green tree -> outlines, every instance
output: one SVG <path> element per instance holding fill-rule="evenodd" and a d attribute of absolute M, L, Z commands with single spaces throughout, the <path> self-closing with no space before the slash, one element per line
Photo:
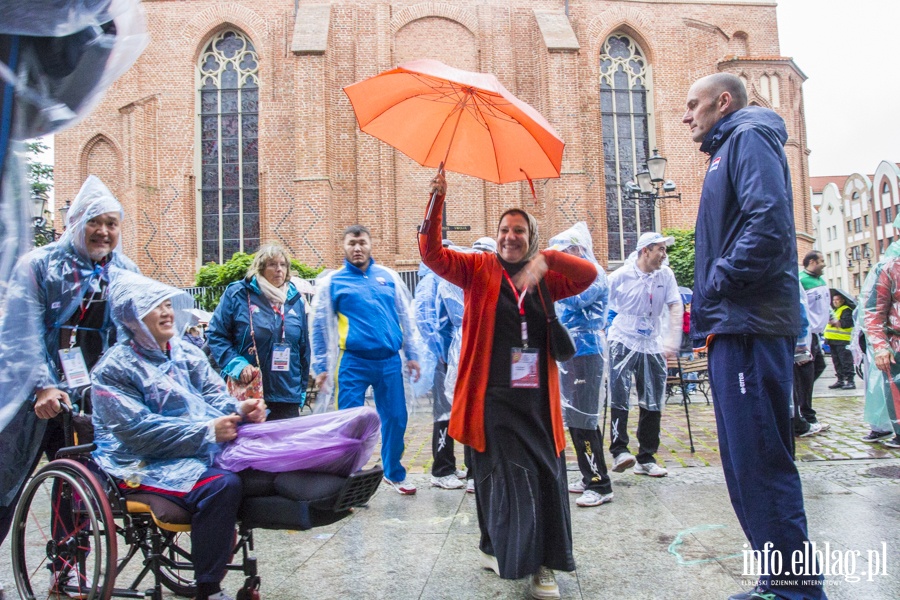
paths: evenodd
<path fill-rule="evenodd" d="M 39 139 L 26 143 L 26 171 L 31 197 L 47 198 L 53 186 L 53 165 L 41 162 L 37 160 L 40 154 L 48 150 L 48 146 Z M 35 246 L 42 246 L 53 240 L 49 236 L 36 231 L 35 238 Z"/>
<path fill-rule="evenodd" d="M 682 229 L 664 229 L 662 234 L 674 237 L 675 241 L 668 251 L 669 266 L 673 271 L 680 286 L 692 288 L 694 281 L 695 243 L 694 237 L 695 233 L 693 229 L 688 230 Z"/>
<path fill-rule="evenodd" d="M 210 262 L 202 266 L 196 277 L 195 284 L 200 287 L 212 288 L 194 297 L 204 310 L 214 310 L 218 303 L 226 285 L 244 278 L 251 264 L 255 255 L 237 252 L 226 262 L 222 264 Z M 314 268 L 295 260 L 291 260 L 291 267 L 292 275 L 296 275 L 302 278 L 313 278 L 321 272 L 323 268 Z"/>

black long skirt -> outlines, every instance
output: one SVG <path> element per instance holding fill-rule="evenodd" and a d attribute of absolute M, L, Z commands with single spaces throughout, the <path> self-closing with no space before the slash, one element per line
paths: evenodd
<path fill-rule="evenodd" d="M 544 389 L 518 389 L 490 386 L 486 389 L 484 414 L 486 442 L 486 452 L 473 452 L 477 512 L 481 535 L 480 550 L 497 557 L 502 579 L 517 579 L 536 573 L 541 565 L 556 570 L 575 571 L 572 547 L 571 517 L 568 499 L 565 454 L 556 455 L 549 409 L 548 391 Z"/>

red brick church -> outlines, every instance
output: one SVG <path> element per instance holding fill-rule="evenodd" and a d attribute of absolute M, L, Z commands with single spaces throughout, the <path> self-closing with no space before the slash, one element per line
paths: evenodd
<path fill-rule="evenodd" d="M 341 263 L 340 232 L 354 222 L 371 227 L 376 260 L 403 271 L 418 266 L 415 233 L 424 211 L 432 169 L 421 167 L 384 143 L 359 131 L 343 87 L 414 58 L 435 58 L 457 68 L 494 73 L 509 90 L 541 112 L 566 142 L 561 178 L 535 182 L 536 199 L 527 183 L 498 185 L 451 173 L 448 221 L 472 228 L 450 236 L 465 245 L 484 235 L 494 236 L 501 211 L 518 205 L 537 215 L 545 240 L 579 220 L 587 220 L 594 236 L 595 252 L 603 265 L 616 266 L 632 250 L 640 232 L 669 227 L 692 228 L 706 163 L 681 121 L 687 89 L 697 77 L 717 72 L 737 73 L 746 83 L 752 103 L 775 109 L 787 122 L 798 241 L 801 253 L 812 247 L 809 184 L 802 87 L 805 77 L 790 58 L 780 56 L 774 2 L 735 0 L 473 0 L 433 1 L 336 0 L 330 3 L 305 0 L 143 0 L 152 42 L 133 68 L 116 83 L 96 110 L 79 125 L 55 137 L 56 203 L 72 198 L 89 173 L 101 177 L 125 206 L 124 248 L 147 275 L 178 285 L 190 285 L 201 263 L 226 260 L 237 250 L 252 252 L 262 241 L 280 242 L 304 263 L 331 267 Z M 656 149 L 669 160 L 665 178 L 675 182 L 682 200 L 633 201 L 624 189 Z"/>

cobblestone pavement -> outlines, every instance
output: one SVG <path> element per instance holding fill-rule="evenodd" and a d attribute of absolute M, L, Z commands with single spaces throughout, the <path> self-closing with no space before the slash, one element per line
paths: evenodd
<path fill-rule="evenodd" d="M 827 386 L 834 382 L 830 366 L 815 384 L 813 406 L 820 422 L 830 425 L 829 431 L 807 438 L 796 438 L 796 457 L 799 462 L 900 457 L 900 450 L 887 448 L 881 444 L 869 444 L 859 439 L 868 432 L 868 427 L 862 420 L 864 403 L 861 386 L 856 390 L 830 390 Z M 688 410 L 695 453 L 691 453 L 685 409 L 676 396 L 671 397 L 662 414 L 661 443 L 657 458 L 659 463 L 669 469 L 706 466 L 721 466 L 713 405 L 698 392 L 691 395 Z M 406 434 L 406 451 L 402 461 L 411 475 L 430 473 L 432 458 L 431 453 L 432 419 L 430 405 L 422 400 L 412 412 Z M 566 454 L 569 461 L 569 471 L 577 470 L 574 451 L 570 438 Z M 379 463 L 380 446 L 375 449 L 370 466 Z M 462 447 L 456 445 L 457 465 L 462 465 Z M 635 414 L 630 421 L 632 441 L 637 419 Z M 609 423 L 607 419 L 603 441 L 608 444 Z"/>

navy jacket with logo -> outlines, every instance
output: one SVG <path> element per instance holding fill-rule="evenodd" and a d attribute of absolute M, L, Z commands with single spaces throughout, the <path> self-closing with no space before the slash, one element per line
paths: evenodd
<path fill-rule="evenodd" d="M 699 149 L 711 156 L 703 187 L 696 226 L 695 277 L 691 322 L 692 336 L 698 346 L 709 334 L 753 334 L 797 337 L 800 331 L 799 290 L 791 178 L 783 147 L 788 138 L 783 119 L 771 110 L 758 107 L 747 107 L 725 116 L 708 132 Z"/>

